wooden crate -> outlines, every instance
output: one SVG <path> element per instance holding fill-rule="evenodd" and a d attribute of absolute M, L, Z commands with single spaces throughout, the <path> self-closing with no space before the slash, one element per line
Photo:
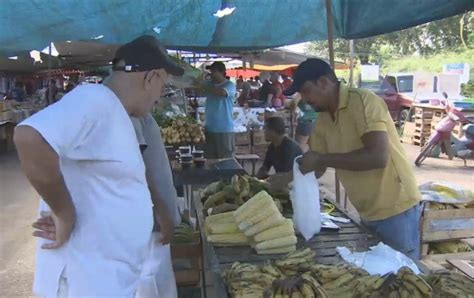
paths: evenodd
<path fill-rule="evenodd" d="M 403 143 L 412 144 L 413 144 L 413 138 L 415 131 L 415 123 L 413 122 L 405 122 L 403 129 L 403 135 L 401 140 Z"/>
<path fill-rule="evenodd" d="M 435 220 L 454 220 L 474 218 L 474 208 L 438 210 L 429 210 L 430 203 L 427 202 L 423 213 L 421 229 L 421 237 L 422 241 L 421 248 L 421 254 L 422 258 L 420 262 L 429 271 L 445 268 L 450 268 L 449 261 L 452 260 L 474 260 L 474 251 L 470 252 L 440 254 L 428 255 L 429 244 L 433 242 L 439 242 L 444 241 L 465 239 L 474 237 L 474 229 L 467 229 L 447 230 L 437 231 L 433 230 L 431 226 Z"/>
<path fill-rule="evenodd" d="M 251 152 L 251 145 L 249 144 L 247 145 L 236 145 L 235 148 L 235 153 L 236 155 L 245 154 L 250 154 Z"/>
<path fill-rule="evenodd" d="M 184 244 L 171 244 L 171 257 L 173 264 L 174 272 L 177 286 L 195 286 L 200 284 L 201 280 L 202 266 L 202 244 L 199 231 L 193 233 L 193 242 Z"/>
<path fill-rule="evenodd" d="M 262 130 L 252 130 L 252 143 L 251 141 L 252 146 L 259 145 L 268 145 L 268 143 L 265 139 L 264 131 Z"/>
<path fill-rule="evenodd" d="M 250 132 L 240 132 L 234 134 L 235 136 L 235 145 L 250 145 L 251 143 L 251 139 Z"/>
<path fill-rule="evenodd" d="M 264 144 L 262 145 L 253 145 L 251 149 L 251 153 L 254 154 L 258 155 L 261 159 L 264 159 L 266 152 L 268 148 L 268 145 Z"/>

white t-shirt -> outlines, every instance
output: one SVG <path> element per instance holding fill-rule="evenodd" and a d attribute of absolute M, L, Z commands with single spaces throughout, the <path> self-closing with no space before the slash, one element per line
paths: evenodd
<path fill-rule="evenodd" d="M 111 90 L 102 85 L 85 85 L 76 88 L 65 96 L 60 101 L 30 117 L 20 124 L 31 126 L 40 133 L 60 157 L 60 167 L 76 209 L 77 217 L 75 227 L 68 242 L 58 250 L 44 250 L 39 247 L 47 240 L 39 239 L 37 248 L 35 281 L 33 289 L 36 294 L 55 297 L 58 289 L 59 279 L 63 271 L 69 287 L 69 296 L 132 297 L 136 290 L 143 263 L 147 254 L 153 225 L 152 204 L 146 181 L 144 164 L 140 153 L 136 135 L 130 119 L 119 99 Z M 41 210 L 48 210 L 47 205 L 42 201 Z"/>

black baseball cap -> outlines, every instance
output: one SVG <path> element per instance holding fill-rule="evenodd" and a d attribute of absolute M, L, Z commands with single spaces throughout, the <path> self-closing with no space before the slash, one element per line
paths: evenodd
<path fill-rule="evenodd" d="M 302 86 L 306 81 L 311 80 L 315 80 L 325 75 L 329 74 L 334 73 L 332 69 L 328 63 L 323 60 L 316 58 L 309 58 L 300 64 L 295 71 L 293 78 L 293 82 L 283 93 L 284 95 L 289 96 L 299 91 Z"/>
<path fill-rule="evenodd" d="M 170 59 L 163 45 L 155 37 L 148 35 L 144 35 L 122 46 L 116 51 L 114 61 L 124 60 L 126 66 L 120 67 L 113 66 L 113 69 L 128 72 L 137 72 L 148 71 L 158 69 L 164 69 L 168 73 L 175 76 L 180 76 L 184 74 L 184 69 Z"/>
<path fill-rule="evenodd" d="M 224 74 L 225 74 L 226 70 L 226 67 L 224 63 L 219 61 L 215 61 L 217 62 L 213 62 L 211 65 L 207 66 L 206 67 L 207 70 L 216 70 Z"/>

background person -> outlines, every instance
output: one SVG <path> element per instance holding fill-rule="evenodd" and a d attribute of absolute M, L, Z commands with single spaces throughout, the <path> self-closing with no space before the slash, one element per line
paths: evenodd
<path fill-rule="evenodd" d="M 298 145 L 285 134 L 286 130 L 283 118 L 279 117 L 271 117 L 266 119 L 264 128 L 265 140 L 271 144 L 268 147 L 262 167 L 258 171 L 256 176 L 260 179 L 264 179 L 269 176 L 269 172 L 273 167 L 277 174 L 288 173 L 292 171 L 294 160 L 297 156 L 302 155 L 302 152 Z"/>
<path fill-rule="evenodd" d="M 233 112 L 233 104 L 236 92 L 235 84 L 226 79 L 226 68 L 224 63 L 220 62 L 215 62 L 211 65 L 205 68 L 210 70 L 210 80 L 201 84 L 199 88 L 207 97 L 205 108 L 205 136 L 206 140 L 205 149 L 205 154 L 208 159 L 220 159 L 233 157 L 235 148 Z"/>

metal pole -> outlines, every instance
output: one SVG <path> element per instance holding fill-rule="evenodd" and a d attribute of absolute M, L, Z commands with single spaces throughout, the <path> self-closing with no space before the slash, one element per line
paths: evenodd
<path fill-rule="evenodd" d="M 333 27 L 332 4 L 332 0 L 326 0 L 326 6 L 327 26 L 328 38 L 329 56 L 330 64 L 333 70 L 335 70 L 334 51 L 334 47 L 333 38 L 334 40 L 333 31 Z M 340 186 L 339 178 L 338 177 L 336 172 L 335 177 L 335 189 L 336 201 L 339 205 L 341 203 Z"/>
<path fill-rule="evenodd" d="M 334 54 L 333 33 L 333 26 L 332 5 L 332 0 L 326 0 L 326 10 L 327 22 L 328 38 L 329 56 L 330 64 L 333 69 L 335 69 Z"/>
<path fill-rule="evenodd" d="M 48 83 L 48 98 L 45 100 L 47 101 L 46 104 L 47 106 L 51 104 L 52 102 L 52 87 L 51 83 L 52 73 L 51 68 L 52 60 L 51 62 L 52 50 L 52 43 L 49 44 L 48 53 L 48 73 L 47 77 Z"/>
<path fill-rule="evenodd" d="M 349 42 L 350 52 L 350 66 L 349 83 L 352 88 L 354 85 L 353 76 L 354 58 L 354 40 L 350 40 Z"/>

